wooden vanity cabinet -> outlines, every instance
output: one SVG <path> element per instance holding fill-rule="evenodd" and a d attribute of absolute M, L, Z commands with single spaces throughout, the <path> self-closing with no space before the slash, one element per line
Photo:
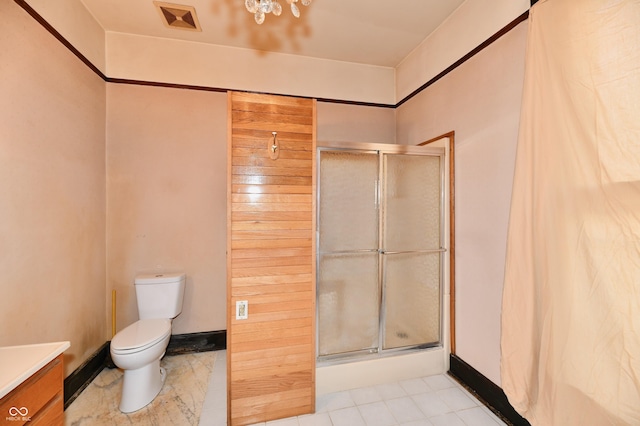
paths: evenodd
<path fill-rule="evenodd" d="M 6 424 L 17 425 L 27 424 L 31 426 L 41 425 L 46 426 L 64 425 L 63 368 L 63 355 L 61 354 L 39 370 L 0 400 L 0 408 L 1 418 L 5 418 Z"/>

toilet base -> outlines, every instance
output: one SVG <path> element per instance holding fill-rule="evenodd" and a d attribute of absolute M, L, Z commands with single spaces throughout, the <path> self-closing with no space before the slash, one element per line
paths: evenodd
<path fill-rule="evenodd" d="M 138 369 L 132 370 L 124 370 L 122 394 L 119 410 L 124 413 L 130 413 L 138 410 L 144 407 L 154 400 L 161 390 L 166 378 L 166 373 L 165 369 L 160 367 L 160 359 L 158 359 Z"/>

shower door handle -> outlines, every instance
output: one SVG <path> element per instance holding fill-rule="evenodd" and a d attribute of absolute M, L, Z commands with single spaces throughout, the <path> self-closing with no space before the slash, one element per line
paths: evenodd
<path fill-rule="evenodd" d="M 400 254 L 421 253 L 435 253 L 446 252 L 446 248 L 440 248 L 438 249 L 416 250 L 398 251 L 394 251 L 380 250 L 381 255 L 382 254 Z"/>
<path fill-rule="evenodd" d="M 366 253 L 375 253 L 379 251 L 376 249 L 357 249 L 355 250 L 345 250 L 339 251 L 341 250 L 336 250 L 324 252 L 320 252 L 318 253 L 324 255 L 329 254 L 345 254 Z"/>

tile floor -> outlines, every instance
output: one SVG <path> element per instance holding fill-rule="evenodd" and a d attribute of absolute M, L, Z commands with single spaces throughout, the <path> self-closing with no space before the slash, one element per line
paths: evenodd
<path fill-rule="evenodd" d="M 506 425 L 461 386 L 446 375 L 438 375 L 317 396 L 316 414 L 294 417 L 260 424 L 256 426 L 495 426 Z M 208 375 L 208 385 L 204 396 L 196 389 L 195 396 L 179 395 L 170 396 L 178 388 L 164 389 L 161 394 L 165 393 L 161 407 L 166 412 L 171 411 L 167 406 L 174 402 L 183 405 L 185 399 L 195 404 L 203 399 L 201 409 L 190 409 L 181 424 L 177 417 L 169 418 L 146 415 L 144 422 L 140 423 L 127 417 L 127 424 L 148 424 L 154 426 L 175 425 L 226 426 L 226 351 L 208 352 L 210 358 L 200 355 L 195 364 L 209 366 L 207 359 L 212 360 L 213 368 L 201 370 L 198 374 L 203 379 Z M 91 422 L 73 421 L 69 415 L 79 400 L 92 401 L 96 398 L 84 394 L 103 393 L 105 388 L 91 384 L 67 410 L 66 425 L 81 425 L 120 424 L 122 414 L 117 411 L 117 402 L 107 404 L 112 413 L 103 415 L 98 420 L 94 415 Z M 171 377 L 169 369 L 164 363 L 175 364 L 182 358 L 188 366 L 195 362 L 190 355 L 163 358 L 163 364 Z M 120 370 L 105 370 L 93 382 L 101 382 L 101 377 L 105 372 L 112 375 Z M 190 367 L 179 374 L 191 371 Z M 180 372 L 179 368 L 174 365 L 173 369 Z M 154 401 L 150 406 L 159 405 Z M 184 411 L 184 406 L 177 411 Z"/>
<path fill-rule="evenodd" d="M 161 360 L 161 366 L 167 370 L 167 379 L 158 396 L 147 406 L 133 413 L 123 415 L 118 408 L 122 387 L 123 372 L 118 369 L 105 368 L 70 405 L 65 411 L 65 425 L 70 426 L 131 425 L 141 426 L 198 425 L 205 397 L 208 391 L 211 373 L 217 359 L 215 351 L 192 354 L 166 357 Z"/>

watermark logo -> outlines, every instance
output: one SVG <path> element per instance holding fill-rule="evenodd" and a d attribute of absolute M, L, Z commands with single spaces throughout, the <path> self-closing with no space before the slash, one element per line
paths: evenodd
<path fill-rule="evenodd" d="M 5 417 L 7 421 L 21 421 L 23 422 L 28 421 L 32 421 L 29 415 L 29 410 L 25 407 L 19 407 L 11 406 L 8 411 L 9 416 Z"/>

